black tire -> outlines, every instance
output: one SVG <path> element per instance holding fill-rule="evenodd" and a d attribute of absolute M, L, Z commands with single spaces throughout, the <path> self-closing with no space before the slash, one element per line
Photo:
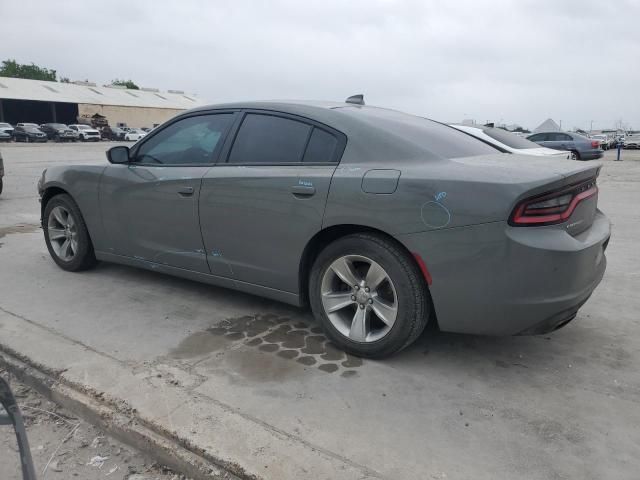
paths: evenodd
<path fill-rule="evenodd" d="M 3 179 L 4 178 L 0 177 L 0 194 L 2 193 L 3 189 Z"/>
<path fill-rule="evenodd" d="M 68 194 L 58 194 L 50 199 L 45 206 L 43 216 L 43 230 L 46 244 L 50 254 L 57 265 L 64 270 L 73 272 L 85 270 L 91 268 L 96 265 L 97 261 L 95 256 L 93 246 L 85 222 L 79 209 L 74 200 Z M 49 235 L 49 218 L 53 209 L 58 206 L 61 206 L 73 216 L 77 230 L 78 249 L 70 261 L 65 261 L 58 256 L 53 249 Z"/>
<path fill-rule="evenodd" d="M 580 156 L 579 152 L 574 150 L 573 152 L 572 150 L 573 155 L 575 160 L 581 160 L 581 156 Z"/>
<path fill-rule="evenodd" d="M 353 355 L 370 358 L 382 358 L 398 352 L 412 343 L 423 331 L 428 322 L 431 309 L 431 302 L 426 282 L 414 259 L 396 242 L 382 235 L 366 233 L 359 233 L 343 237 L 330 244 L 322 250 L 316 259 L 310 272 L 309 297 L 311 308 L 315 317 L 323 327 L 328 338 L 339 347 Z M 337 259 L 346 255 L 364 256 L 376 262 L 385 270 L 395 287 L 397 298 L 397 317 L 391 329 L 381 339 L 365 342 L 357 342 L 342 334 L 333 324 L 325 312 L 322 301 L 321 289 L 323 276 L 331 264 Z"/>

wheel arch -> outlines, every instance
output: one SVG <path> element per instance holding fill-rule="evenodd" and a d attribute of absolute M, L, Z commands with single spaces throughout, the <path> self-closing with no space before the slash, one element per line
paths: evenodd
<path fill-rule="evenodd" d="M 65 194 L 69 196 L 71 200 L 76 206 L 78 208 L 87 228 L 87 233 L 92 249 L 94 244 L 91 230 L 86 222 L 85 215 L 80 205 L 68 190 L 56 184 L 44 188 L 41 198 L 41 225 L 44 226 L 45 219 L 44 218 L 44 214 L 46 206 L 51 199 L 61 194 Z"/>
<path fill-rule="evenodd" d="M 60 194 L 64 194 L 69 195 L 73 200 L 73 198 L 69 191 L 57 185 L 52 185 L 45 188 L 42 194 L 41 199 L 41 221 L 44 221 L 44 211 L 48 202 L 55 196 Z"/>
<path fill-rule="evenodd" d="M 408 254 L 418 269 L 422 272 L 422 269 L 412 253 L 405 245 L 392 235 L 382 230 L 376 228 L 355 224 L 340 224 L 324 228 L 315 234 L 309 241 L 304 250 L 300 261 L 298 277 L 300 301 L 301 305 L 309 305 L 308 293 L 309 283 L 309 275 L 314 262 L 317 257 L 324 247 L 336 240 L 345 236 L 357 233 L 372 233 L 380 235 L 395 243 Z M 430 323 L 437 327 L 437 316 L 427 279 L 422 275 L 424 282 L 424 287 L 429 298 L 432 309 L 430 317 Z"/>

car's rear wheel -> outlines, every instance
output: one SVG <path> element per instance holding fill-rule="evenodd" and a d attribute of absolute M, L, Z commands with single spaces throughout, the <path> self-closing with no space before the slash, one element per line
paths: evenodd
<path fill-rule="evenodd" d="M 580 154 L 576 151 L 571 151 L 571 158 L 574 160 L 581 160 Z"/>
<path fill-rule="evenodd" d="M 50 199 L 44 208 L 43 226 L 45 241 L 50 254 L 58 266 L 67 271 L 78 271 L 90 268 L 97 263 L 93 248 L 85 222 L 77 205 L 69 195 L 59 194 Z"/>
<path fill-rule="evenodd" d="M 333 242 L 320 253 L 312 268 L 309 285 L 309 295 L 312 311 L 323 327 L 330 340 L 349 353 L 360 356 L 374 358 L 384 357 L 400 351 L 414 341 L 424 329 L 427 324 L 430 308 L 426 284 L 414 260 L 395 242 L 381 235 L 362 233 L 347 236 Z"/>

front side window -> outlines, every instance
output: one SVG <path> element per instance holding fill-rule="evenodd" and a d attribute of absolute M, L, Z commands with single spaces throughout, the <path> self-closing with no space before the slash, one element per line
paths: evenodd
<path fill-rule="evenodd" d="M 307 124 L 286 118 L 271 115 L 257 114 L 246 114 L 235 140 L 228 162 L 239 164 L 270 164 L 293 163 L 301 162 L 312 126 Z"/>
<path fill-rule="evenodd" d="M 159 131 L 142 144 L 135 154 L 136 163 L 153 164 L 195 164 L 210 163 L 214 161 L 214 153 L 220 147 L 225 134 L 233 119 L 233 113 L 220 113 L 191 117 L 180 120 Z M 139 133 L 132 128 L 129 133 Z"/>

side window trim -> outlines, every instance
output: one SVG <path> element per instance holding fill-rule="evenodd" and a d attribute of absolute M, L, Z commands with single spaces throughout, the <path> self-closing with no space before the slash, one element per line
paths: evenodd
<path fill-rule="evenodd" d="M 230 114 L 235 117 L 242 116 L 238 110 L 210 110 L 208 111 L 200 111 L 175 117 L 160 127 L 153 130 L 151 134 L 147 135 L 139 142 L 135 146 L 131 151 L 132 165 L 139 165 L 147 167 L 174 167 L 197 166 L 213 166 L 220 160 L 224 147 L 237 122 L 237 118 L 233 118 L 229 125 L 221 135 L 223 137 L 222 141 L 217 144 L 208 162 L 180 163 L 166 163 L 161 164 L 155 163 L 139 163 L 134 160 L 137 155 L 140 148 L 147 142 L 170 126 L 185 119 L 203 116 L 207 116 L 221 114 Z"/>
<path fill-rule="evenodd" d="M 227 139 L 216 164 L 216 165 L 235 166 L 316 166 L 339 165 L 347 143 L 347 136 L 343 133 L 329 126 L 305 117 L 278 111 L 264 109 L 243 109 L 240 113 L 239 117 L 227 133 Z M 234 145 L 243 122 L 245 118 L 248 114 L 257 114 L 274 116 L 300 122 L 311 126 L 306 141 L 300 160 L 296 162 L 268 163 L 261 162 L 245 163 L 229 163 L 229 157 Z M 335 136 L 338 143 L 335 154 L 334 160 L 330 162 L 303 162 L 312 135 L 315 128 L 325 131 Z"/>

